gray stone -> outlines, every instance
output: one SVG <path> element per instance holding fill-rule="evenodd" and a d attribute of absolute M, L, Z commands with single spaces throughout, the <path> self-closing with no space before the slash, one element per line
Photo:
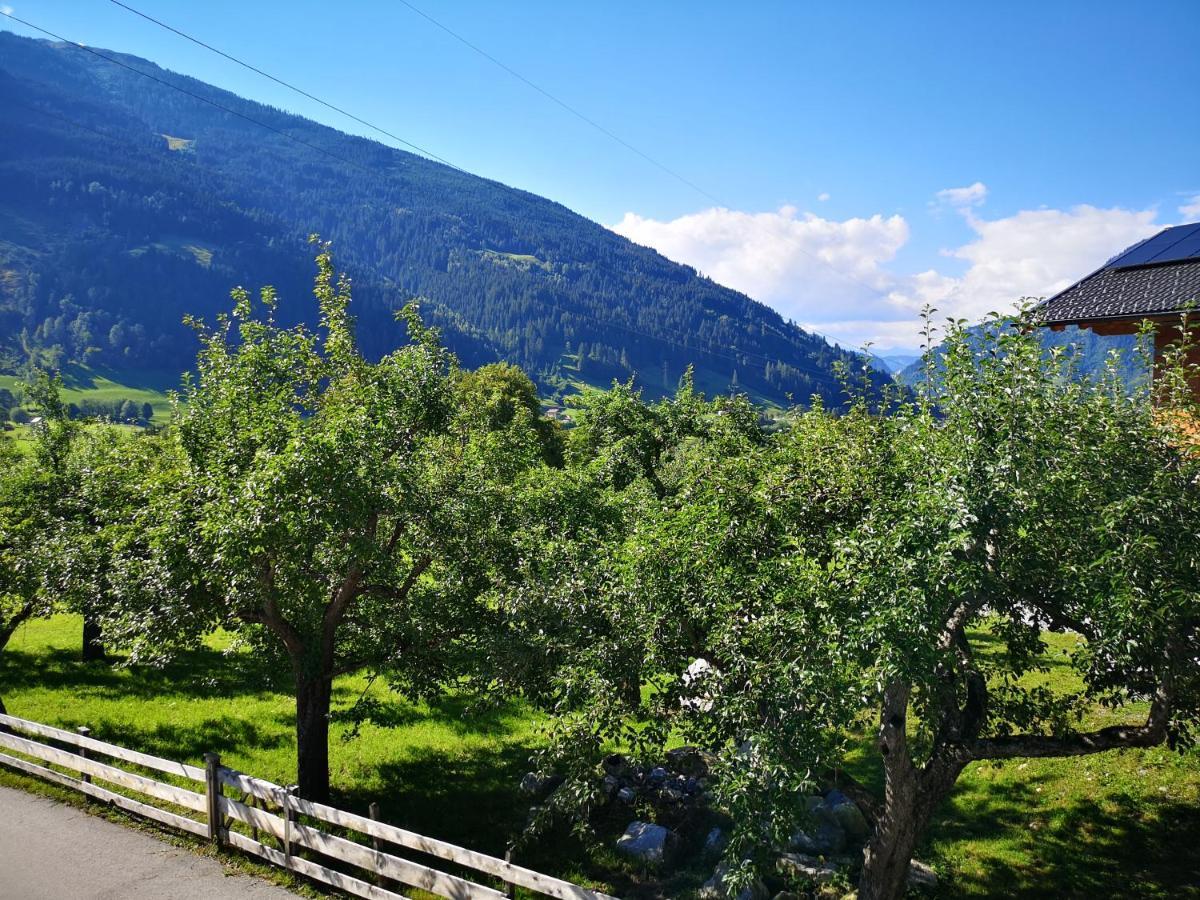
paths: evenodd
<path fill-rule="evenodd" d="M 709 752 L 693 746 L 684 746 L 670 750 L 666 754 L 667 763 L 673 770 L 686 776 L 703 777 L 708 775 L 717 762 L 717 757 Z"/>
<path fill-rule="evenodd" d="M 632 805 L 635 801 L 637 797 L 637 792 L 632 788 L 627 786 L 621 788 L 617 793 L 617 799 L 628 805 Z"/>
<path fill-rule="evenodd" d="M 778 870 L 786 876 L 821 883 L 830 881 L 838 874 L 839 869 L 830 863 L 809 855 L 790 853 L 786 853 L 780 856 L 777 865 Z"/>
<path fill-rule="evenodd" d="M 676 837 L 673 832 L 660 825 L 635 820 L 626 829 L 616 844 L 616 850 L 623 855 L 644 865 L 651 866 L 661 866 L 667 862 L 676 842 Z"/>
<path fill-rule="evenodd" d="M 563 776 L 553 775 L 542 777 L 533 772 L 527 772 L 521 781 L 519 788 L 523 793 L 540 799 L 545 797 L 559 787 L 565 780 Z"/>
<path fill-rule="evenodd" d="M 704 856 L 710 859 L 718 858 L 724 851 L 729 842 L 729 837 L 723 829 L 719 827 L 715 827 L 710 830 L 705 839 L 702 849 Z"/>
<path fill-rule="evenodd" d="M 912 887 L 931 889 L 936 888 L 938 884 L 938 875 L 925 863 L 914 860 L 910 862 L 907 878 L 908 884 Z"/>
<path fill-rule="evenodd" d="M 806 827 L 794 832 L 789 843 L 789 849 L 809 854 L 828 855 L 840 853 L 847 847 L 846 833 L 836 821 L 823 817 L 818 817 Z"/>
<path fill-rule="evenodd" d="M 618 791 L 620 786 L 619 781 L 615 776 L 609 775 L 604 777 L 602 784 L 605 795 L 610 797 Z"/>
<path fill-rule="evenodd" d="M 717 866 L 712 877 L 704 883 L 698 894 L 701 900 L 768 900 L 770 894 L 765 884 L 760 880 L 756 879 L 747 886 L 734 893 L 732 886 L 726 884 L 728 867 L 725 863 Z"/>
<path fill-rule="evenodd" d="M 665 768 L 661 767 L 655 767 L 650 771 L 648 779 L 652 785 L 660 785 L 666 782 L 669 774 Z"/>
<path fill-rule="evenodd" d="M 607 774 L 618 778 L 625 774 L 628 764 L 626 758 L 620 754 L 611 754 L 602 760 L 601 766 Z"/>
<path fill-rule="evenodd" d="M 860 842 L 865 840 L 871 833 L 871 829 L 865 817 L 856 803 L 836 789 L 829 792 L 824 799 L 823 806 L 837 823 L 852 840 Z"/>

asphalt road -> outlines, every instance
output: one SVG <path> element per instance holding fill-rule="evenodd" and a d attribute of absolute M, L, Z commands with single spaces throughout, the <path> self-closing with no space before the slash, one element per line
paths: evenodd
<path fill-rule="evenodd" d="M 47 799 L 0 786 L 0 900 L 234 900 L 295 900 L 295 894 L 252 876 L 232 873 L 216 861 L 170 845 L 146 834 Z"/>

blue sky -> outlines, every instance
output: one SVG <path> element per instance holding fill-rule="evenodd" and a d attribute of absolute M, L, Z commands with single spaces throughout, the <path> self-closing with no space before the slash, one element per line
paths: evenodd
<path fill-rule="evenodd" d="M 471 171 L 548 196 L 778 308 L 782 313 L 846 343 L 906 348 L 916 345 L 915 311 L 928 300 L 948 314 L 972 317 L 1024 295 L 1042 295 L 1064 286 L 1131 242 L 1169 223 L 1200 219 L 1200 2 L 1154 3 L 666 3 L 463 2 L 411 2 L 616 134 L 704 189 L 705 197 L 604 136 L 397 2 L 204 2 L 129 0 L 137 7 L 385 127 Z M 240 93 L 355 132 L 362 128 L 103 0 L 6 0 L 16 14 L 80 42 L 134 53 Z"/>

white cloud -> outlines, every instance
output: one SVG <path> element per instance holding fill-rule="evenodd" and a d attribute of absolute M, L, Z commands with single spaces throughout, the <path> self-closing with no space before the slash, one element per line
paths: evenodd
<path fill-rule="evenodd" d="M 990 311 L 1006 309 L 1020 297 L 1042 297 L 1058 292 L 1094 270 L 1118 252 L 1162 228 L 1155 222 L 1157 210 L 1104 209 L 1082 204 L 1068 210 L 1046 209 L 1022 211 L 1008 217 L 985 221 L 968 212 L 965 218 L 977 237 L 951 252 L 952 256 L 970 263 L 967 270 L 942 299 L 948 313 L 974 320 Z"/>
<path fill-rule="evenodd" d="M 1082 205 L 1066 209 L 1026 210 L 992 220 L 979 217 L 974 207 L 987 193 L 979 182 L 952 195 L 973 237 L 965 243 L 943 251 L 944 258 L 959 261 L 962 274 L 949 274 L 936 267 L 914 272 L 894 271 L 895 255 L 909 240 L 910 224 L 900 215 L 834 220 L 784 207 L 774 212 L 755 213 L 715 208 L 663 222 L 628 212 L 613 230 L 674 260 L 689 264 L 720 283 L 747 293 L 808 328 L 853 348 L 868 342 L 899 349 L 919 346 L 919 312 L 927 303 L 937 307 L 939 322 L 947 316 L 976 320 L 991 310 L 1008 310 L 1022 297 L 1042 297 L 1063 289 L 1104 263 L 1110 257 L 1161 228 L 1155 210 L 1108 209 Z"/>
<path fill-rule="evenodd" d="M 15 11 L 13 7 L 6 5 L 0 5 L 0 12 L 6 16 L 14 14 Z"/>
<path fill-rule="evenodd" d="M 1200 192 L 1181 204 L 1178 208 L 1178 212 L 1187 219 L 1195 219 L 1200 218 Z"/>
<path fill-rule="evenodd" d="M 798 321 L 812 321 L 814 310 L 822 308 L 833 298 L 845 314 L 867 314 L 880 292 L 886 290 L 891 278 L 882 268 L 909 239 L 909 225 L 900 215 L 830 220 L 785 206 L 774 212 L 751 213 L 718 207 L 664 222 L 629 213 L 612 229 L 637 243 L 653 247 L 671 259 L 690 264 L 719 283 L 744 292 Z"/>
<path fill-rule="evenodd" d="M 949 188 L 938 191 L 935 196 L 936 204 L 957 209 L 963 209 L 980 206 L 985 202 L 988 192 L 986 185 L 979 181 L 968 186 L 955 188 Z"/>
<path fill-rule="evenodd" d="M 828 201 L 831 197 L 830 192 L 821 192 L 817 197 L 818 202 L 824 202 Z"/>

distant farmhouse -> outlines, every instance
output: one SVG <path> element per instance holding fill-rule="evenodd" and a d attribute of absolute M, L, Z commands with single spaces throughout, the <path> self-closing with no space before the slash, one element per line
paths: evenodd
<path fill-rule="evenodd" d="M 1101 335 L 1135 334 L 1147 319 L 1156 325 L 1155 354 L 1158 359 L 1166 347 L 1179 339 L 1180 313 L 1187 309 L 1196 309 L 1196 321 L 1200 323 L 1200 222 L 1168 228 L 1134 246 L 1070 287 L 1045 301 L 1039 310 L 1042 324 L 1056 331 L 1071 325 L 1090 329 Z M 1190 361 L 1200 363 L 1200 351 Z"/>

